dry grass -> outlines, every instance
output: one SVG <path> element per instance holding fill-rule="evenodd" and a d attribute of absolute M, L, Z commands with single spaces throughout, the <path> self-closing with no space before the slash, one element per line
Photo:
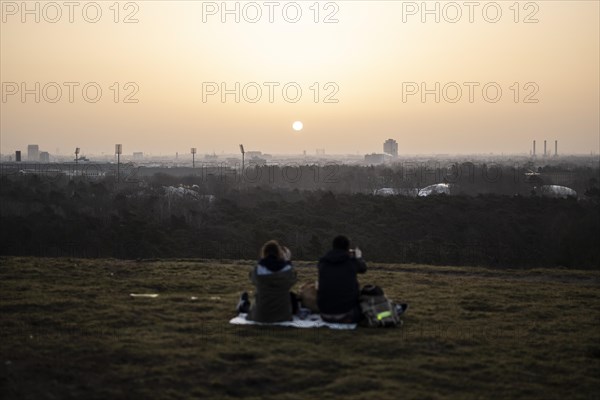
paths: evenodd
<path fill-rule="evenodd" d="M 105 398 L 271 398 L 275 399 L 456 398 L 600 398 L 600 302 L 598 296 L 600 272 L 555 270 L 505 270 L 398 265 L 374 265 L 362 281 L 381 285 L 390 297 L 411 303 L 402 328 L 385 330 L 363 328 L 353 332 L 234 326 L 227 324 L 241 290 L 250 288 L 247 276 L 253 262 L 242 261 L 167 260 L 141 261 L 23 258 L 1 258 L 0 275 L 0 396 L 4 399 Z M 317 277 L 314 266 L 298 265 L 301 283 Z M 130 298 L 129 293 L 160 293 L 158 298 Z"/>

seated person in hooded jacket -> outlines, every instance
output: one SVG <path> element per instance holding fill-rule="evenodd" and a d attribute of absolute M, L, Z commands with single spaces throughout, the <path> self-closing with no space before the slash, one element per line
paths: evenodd
<path fill-rule="evenodd" d="M 357 323 L 361 317 L 361 311 L 359 303 L 360 289 L 357 274 L 366 272 L 367 267 L 361 256 L 360 252 L 357 248 L 356 255 L 350 248 L 350 240 L 344 236 L 337 236 L 333 241 L 332 249 L 318 261 L 318 288 L 317 301 L 322 319 L 329 322 L 346 323 Z"/>
<path fill-rule="evenodd" d="M 247 319 L 259 322 L 280 322 L 292 320 L 293 316 L 295 297 L 290 291 L 297 280 L 297 275 L 290 262 L 291 254 L 288 248 L 280 246 L 277 241 L 271 240 L 264 244 L 261 251 L 261 258 L 254 270 L 250 272 L 250 280 L 256 288 L 255 293 L 255 300 L 251 306 L 246 293 L 242 294 L 242 298 L 238 307 L 238 312 L 248 312 Z"/>

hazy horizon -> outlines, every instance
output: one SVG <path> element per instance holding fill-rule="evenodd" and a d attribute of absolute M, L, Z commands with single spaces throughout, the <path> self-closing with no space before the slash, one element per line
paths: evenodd
<path fill-rule="evenodd" d="M 201 154 L 237 153 L 239 144 L 264 153 L 314 155 L 316 148 L 331 154 L 381 153 L 384 139 L 397 139 L 400 154 L 527 154 L 536 139 L 538 155 L 542 153 L 545 139 L 552 154 L 555 139 L 559 141 L 559 154 L 598 154 L 600 147 L 600 58 L 599 3 L 586 1 L 520 2 L 517 14 L 512 2 L 500 2 L 501 18 L 495 23 L 493 6 L 483 15 L 484 2 L 473 10 L 471 24 L 468 7 L 462 6 L 460 20 L 450 2 L 438 2 L 440 22 L 417 9 L 422 2 L 361 1 L 320 3 L 318 16 L 310 3 L 298 2 L 303 17 L 296 23 L 286 21 L 281 10 L 290 2 L 280 2 L 269 24 L 266 8 L 258 1 L 262 18 L 253 24 L 257 9 L 249 2 L 227 2 L 232 8 L 239 3 L 240 23 L 235 23 L 233 15 L 221 15 L 220 2 L 120 2 L 118 15 L 109 3 L 100 3 L 102 17 L 94 24 L 84 19 L 81 5 L 73 11 L 73 23 L 68 22 L 69 10 L 62 5 L 60 21 L 53 23 L 57 11 L 40 1 L 40 21 L 35 23 L 33 15 L 21 15 L 21 3 L 2 2 L 0 77 L 2 82 L 0 153 L 26 152 L 28 144 L 38 144 L 41 150 L 66 155 L 79 146 L 85 154 L 113 154 L 115 143 L 122 143 L 126 154 L 139 151 L 148 154 L 187 154 L 192 146 Z M 97 102 L 85 100 L 81 88 L 91 83 L 90 97 L 99 86 L 103 93 Z M 229 93 L 222 103 L 220 83 L 230 90 L 239 82 L 239 102 Z M 421 99 L 421 83 L 429 91 L 438 83 L 439 103 L 431 93 Z M 294 121 L 302 121 L 305 127 L 298 133 L 291 128 Z M 297 87 L 303 91 L 297 102 L 291 101 Z M 491 101 L 498 87 L 503 92 L 497 102 Z M 38 91 L 21 97 L 23 82 L 25 89 Z M 287 83 L 289 90 L 287 100 L 281 89 Z M 291 6 L 286 18 L 293 19 L 295 9 Z M 94 10 L 87 10 L 86 19 L 93 20 Z M 489 89 L 487 100 L 481 90 L 486 84 Z M 468 95 L 472 87 L 474 95 L 472 103 Z M 459 87 L 463 95 L 455 102 Z M 59 86 L 63 96 L 56 100 Z M 68 99 L 72 87 L 73 103 Z"/>
<path fill-rule="evenodd" d="M 429 157 L 433 159 L 446 157 L 451 158 L 470 157 L 474 158 L 497 157 L 509 158 L 513 157 L 526 158 L 530 159 L 533 155 L 529 152 L 512 152 L 446 153 L 401 153 L 395 159 L 399 160 L 416 157 Z M 264 152 L 259 149 L 250 149 L 246 151 L 261 151 L 263 155 L 267 155 L 276 158 L 294 158 L 298 157 L 317 158 L 358 157 L 362 159 L 365 155 L 374 154 L 383 154 L 383 151 L 361 152 L 348 153 L 329 151 L 325 148 L 325 153 L 317 154 L 314 150 L 310 151 L 294 153 L 270 153 Z M 152 158 L 177 158 L 181 160 L 191 162 L 192 156 L 189 150 L 185 150 L 172 152 L 154 153 L 145 152 L 136 148 L 124 149 L 121 156 L 121 160 L 134 158 L 134 153 L 140 152 L 145 160 Z M 195 158 L 197 162 L 205 161 L 205 156 L 215 155 L 221 157 L 241 158 L 240 152 L 220 151 L 222 152 L 204 151 L 198 150 Z M 48 152 L 51 158 L 74 158 L 74 151 L 69 150 L 65 151 L 61 149 L 57 152 L 50 149 L 39 147 L 39 152 Z M 97 153 L 80 150 L 79 157 L 87 157 L 116 158 L 114 151 L 114 145 L 113 150 Z M 558 157 L 563 160 L 570 157 L 598 157 L 599 153 L 595 150 L 588 153 L 562 153 L 558 152 Z M 547 155 L 543 156 L 543 151 L 536 154 L 537 160 L 557 160 L 554 154 L 554 147 L 549 148 Z M 22 162 L 27 163 L 27 145 L 26 147 L 17 150 L 21 151 Z M 15 153 L 2 151 L 0 156 L 14 158 Z"/>

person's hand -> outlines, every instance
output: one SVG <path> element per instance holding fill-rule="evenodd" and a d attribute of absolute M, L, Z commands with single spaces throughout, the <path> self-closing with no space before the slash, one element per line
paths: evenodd
<path fill-rule="evenodd" d="M 291 259 L 291 252 L 288 248 L 284 246 L 282 249 L 283 251 L 283 256 L 285 261 L 290 261 Z"/>
<path fill-rule="evenodd" d="M 362 252 L 357 246 L 354 250 L 354 254 L 357 259 L 363 258 L 362 257 Z"/>

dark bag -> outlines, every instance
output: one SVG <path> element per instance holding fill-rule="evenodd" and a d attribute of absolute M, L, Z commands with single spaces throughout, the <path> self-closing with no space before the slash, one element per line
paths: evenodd
<path fill-rule="evenodd" d="M 392 302 L 388 300 L 383 291 L 380 287 L 372 285 L 366 285 L 361 291 L 359 299 L 361 310 L 364 316 L 365 323 L 370 327 L 394 327 L 400 324 L 400 320 L 396 308 Z"/>

